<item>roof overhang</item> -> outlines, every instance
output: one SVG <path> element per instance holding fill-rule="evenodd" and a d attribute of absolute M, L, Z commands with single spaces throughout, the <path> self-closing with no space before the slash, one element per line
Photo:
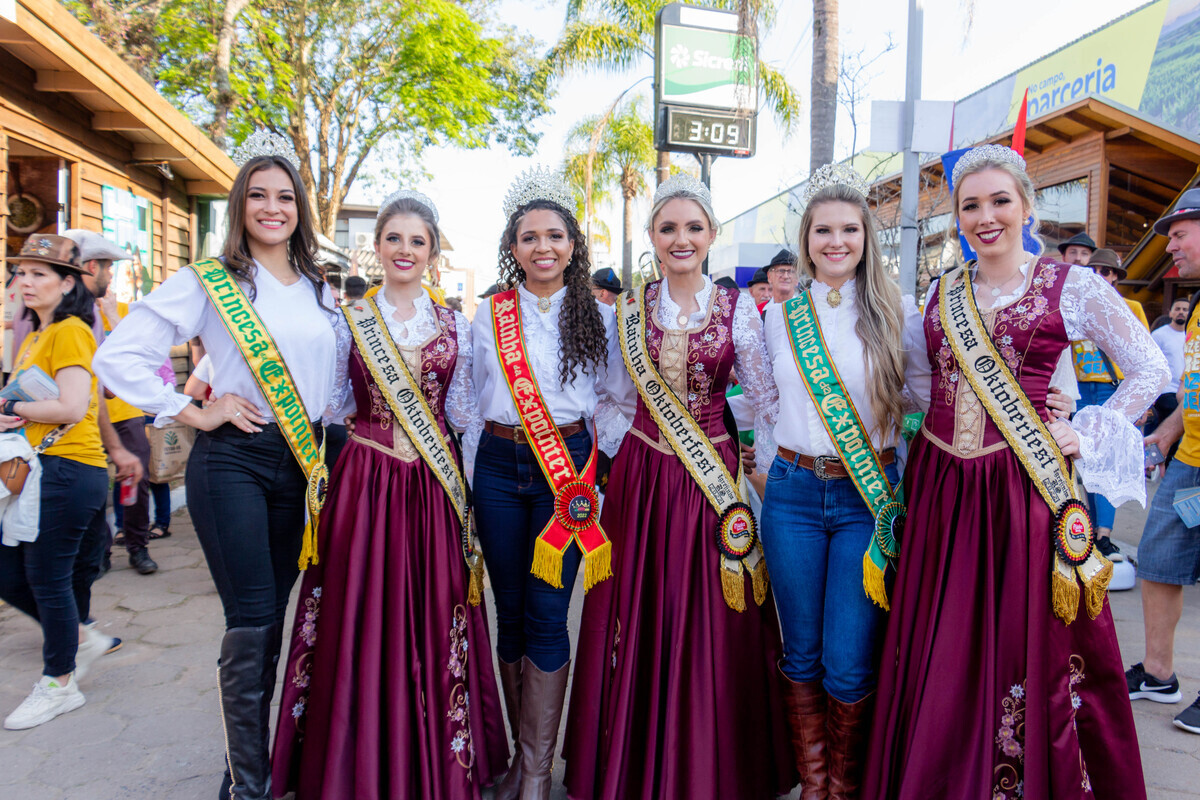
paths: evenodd
<path fill-rule="evenodd" d="M 91 112 L 91 129 L 115 133 L 131 143 L 133 163 L 164 164 L 184 179 L 188 195 L 226 195 L 238 170 L 231 159 L 141 77 L 55 0 L 15 0 L 6 10 L 0 3 L 0 46 L 36 71 L 35 89 L 39 91 L 65 93 Z"/>

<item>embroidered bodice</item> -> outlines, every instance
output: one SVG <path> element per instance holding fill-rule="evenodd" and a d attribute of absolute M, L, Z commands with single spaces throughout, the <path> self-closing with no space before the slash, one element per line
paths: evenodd
<path fill-rule="evenodd" d="M 1087 338 L 1096 341 L 1126 373 L 1126 380 L 1106 404 L 1080 409 L 1070 424 L 1080 438 L 1080 457 L 1075 461 L 1088 490 L 1101 492 L 1116 504 L 1135 498 L 1144 503 L 1144 482 L 1141 478 L 1142 450 L 1141 436 L 1133 423 L 1155 398 L 1167 375 L 1165 361 L 1150 337 L 1116 292 L 1091 271 L 1041 258 L 1027 272 L 1023 290 L 1010 302 L 1003 298 L 991 309 L 979 308 L 995 347 L 1033 404 L 1043 415 L 1048 387 L 1062 351 L 1070 341 Z M 927 436 L 948 451 L 965 458 L 973 458 L 1008 446 L 963 377 L 940 321 L 937 283 L 930 287 L 924 318 L 926 341 L 933 374 L 929 410 L 923 427 Z"/>

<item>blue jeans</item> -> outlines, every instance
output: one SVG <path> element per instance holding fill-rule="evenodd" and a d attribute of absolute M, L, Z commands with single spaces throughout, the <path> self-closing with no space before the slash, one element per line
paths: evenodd
<path fill-rule="evenodd" d="M 781 625 L 784 647 L 783 673 L 794 682 L 822 681 L 827 692 L 842 703 L 855 703 L 874 691 L 877 680 L 878 653 L 886 622 L 886 613 L 872 602 L 863 589 L 863 559 L 874 531 L 874 518 L 849 477 L 822 481 L 811 471 L 776 456 L 768 474 L 762 514 L 761 536 Z M 884 471 L 893 486 L 899 483 L 895 465 L 889 465 Z"/>
<path fill-rule="evenodd" d="M 43 674 L 56 677 L 74 671 L 80 621 L 86 620 L 90 611 L 90 588 L 98 573 L 106 526 L 104 515 L 108 481 L 106 469 L 55 456 L 43 455 L 39 459 L 42 467 L 39 530 L 37 540 L 12 547 L 0 546 L 0 598 L 40 622 L 43 632 Z"/>
<path fill-rule="evenodd" d="M 553 493 L 530 446 L 484 432 L 479 443 L 474 476 L 474 511 L 480 542 L 495 598 L 497 623 L 497 651 L 501 660 L 513 664 L 526 655 L 541 672 L 555 672 L 570 658 L 570 642 L 567 627 L 567 614 L 574 581 L 582 556 L 577 544 L 572 541 L 563 555 L 562 588 L 556 588 L 531 574 L 535 541 L 553 514 Z M 591 451 L 591 436 L 585 429 L 564 439 L 577 471 L 583 467 Z"/>
<path fill-rule="evenodd" d="M 1200 581 L 1200 526 L 1188 528 L 1172 506 L 1176 491 L 1200 487 L 1200 469 L 1176 459 L 1169 463 L 1148 510 L 1143 535 L 1138 547 L 1137 575 L 1143 579 L 1165 584 L 1189 586 Z"/>
<path fill-rule="evenodd" d="M 1094 405 L 1103 405 L 1115 392 L 1116 386 L 1110 383 L 1090 382 L 1079 382 L 1078 387 L 1081 397 L 1078 404 L 1078 408 Z M 1089 492 L 1087 496 L 1089 510 L 1097 527 L 1112 530 L 1115 518 L 1115 507 L 1102 495 L 1095 493 Z"/>

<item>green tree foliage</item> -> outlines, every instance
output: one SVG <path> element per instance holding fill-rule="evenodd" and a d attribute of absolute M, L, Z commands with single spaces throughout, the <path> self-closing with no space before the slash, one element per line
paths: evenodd
<path fill-rule="evenodd" d="M 215 138 L 239 141 L 256 127 L 266 127 L 290 137 L 301 157 L 301 169 L 321 230 L 332 236 L 342 202 L 370 159 L 370 172 L 391 182 L 419 174 L 420 154 L 428 146 L 447 145 L 475 148 L 500 143 L 521 154 L 532 153 L 538 137 L 532 123 L 548 111 L 547 77 L 536 44 L 493 20 L 491 0 L 159 0 L 157 61 L 152 72 L 157 88 Z M 231 43 L 227 74 L 218 64 L 219 43 L 225 36 Z M 132 0 L 71 0 L 116 7 Z"/>
<path fill-rule="evenodd" d="M 643 100 L 635 98 L 612 113 L 603 127 L 595 147 L 593 180 L 602 193 L 611 190 L 619 191 L 623 202 L 623 230 L 622 281 L 625 286 L 632 285 L 633 256 L 632 251 L 633 233 L 636 227 L 634 219 L 634 202 L 648 192 L 648 175 L 655 168 L 656 152 L 653 143 L 653 126 L 647 118 Z M 599 116 L 578 122 L 567 135 L 568 170 L 572 161 L 586 156 L 604 119 Z"/>

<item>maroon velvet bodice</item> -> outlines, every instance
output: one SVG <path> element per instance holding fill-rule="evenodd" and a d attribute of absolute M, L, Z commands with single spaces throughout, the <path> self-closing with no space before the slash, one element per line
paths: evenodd
<path fill-rule="evenodd" d="M 981 311 L 984 322 L 999 353 L 1035 407 L 1043 416 L 1048 387 L 1061 353 L 1069 343 L 1060 309 L 1060 301 L 1069 266 L 1044 257 L 1033 265 L 1033 277 L 1025 293 L 1014 302 L 995 311 Z M 929 359 L 933 370 L 930 408 L 924 422 L 926 432 L 948 449 L 967 457 L 1005 444 L 1003 437 L 963 378 L 940 322 L 938 296 L 931 293 L 925 309 L 924 326 Z"/>
<path fill-rule="evenodd" d="M 406 360 L 410 371 L 417 380 L 443 434 L 447 432 L 445 421 L 444 403 L 458 356 L 458 345 L 454 312 L 450 309 L 435 305 L 434 312 L 438 331 L 420 347 L 420 370 L 414 369 L 415 364 Z M 396 422 L 382 393 L 372 379 L 357 345 L 352 345 L 349 369 L 349 376 L 357 407 L 357 417 L 355 421 L 355 438 L 369 440 L 388 450 L 410 449 L 411 445 Z M 404 441 L 395 442 L 397 436 Z"/>
<path fill-rule="evenodd" d="M 708 314 L 704 322 L 698 327 L 680 331 L 664 330 L 656 321 L 662 288 L 662 280 L 649 284 L 645 296 L 646 339 L 649 354 L 664 380 L 687 405 L 689 411 L 710 438 L 727 435 L 723 420 L 726 389 L 735 360 L 733 333 L 734 310 L 737 296 L 722 286 L 714 285 L 711 293 Z M 633 427 L 652 441 L 659 441 L 658 427 L 640 397 Z"/>

